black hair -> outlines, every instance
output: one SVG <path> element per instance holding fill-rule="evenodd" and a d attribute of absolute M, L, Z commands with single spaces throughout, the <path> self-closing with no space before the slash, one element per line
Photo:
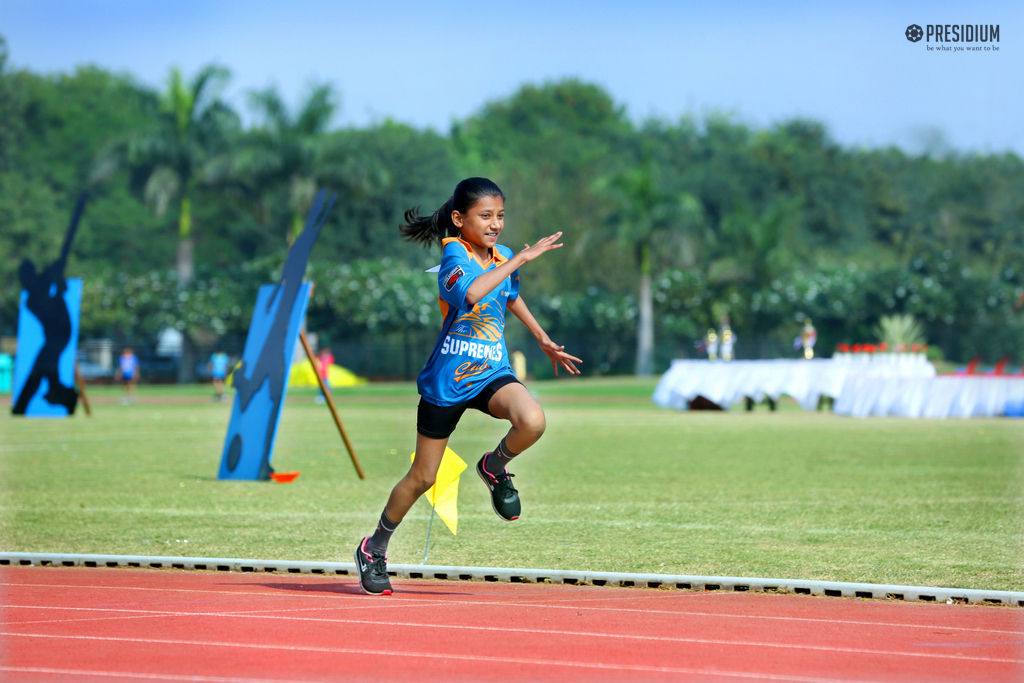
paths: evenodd
<path fill-rule="evenodd" d="M 461 233 L 451 220 L 452 211 L 458 211 L 464 214 L 483 197 L 492 196 L 506 198 L 500 188 L 492 181 L 486 178 L 475 177 L 465 179 L 458 183 L 452 196 L 438 209 L 428 216 L 420 216 L 418 206 L 405 212 L 405 224 L 398 227 L 407 240 L 421 243 L 428 247 L 434 243 L 440 244 L 445 237 L 458 237 Z"/>

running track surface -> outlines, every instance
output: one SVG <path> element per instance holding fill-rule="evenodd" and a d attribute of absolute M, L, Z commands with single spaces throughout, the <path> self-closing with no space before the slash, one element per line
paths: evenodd
<path fill-rule="evenodd" d="M 1024 610 L 1018 608 L 894 602 L 786 595 L 550 585 L 400 580 L 392 597 L 365 597 L 351 577 L 158 570 L 11 567 L 0 570 L 3 615 L 0 648 L 0 679 L 7 681 L 335 681 L 661 681 L 1024 681 Z"/>

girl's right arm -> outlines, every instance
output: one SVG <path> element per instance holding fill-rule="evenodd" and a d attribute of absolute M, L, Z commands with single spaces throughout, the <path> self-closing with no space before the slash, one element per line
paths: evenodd
<path fill-rule="evenodd" d="M 521 251 L 499 267 L 484 273 L 477 277 L 467 292 L 465 299 L 468 306 L 474 306 L 498 286 L 505 278 L 510 276 L 521 266 L 535 259 L 545 252 L 562 247 L 561 243 L 555 243 L 563 233 L 560 231 L 540 240 L 533 245 L 527 244 Z"/>
<path fill-rule="evenodd" d="M 520 296 L 508 303 L 508 310 L 520 319 L 537 340 L 541 349 L 551 360 L 554 373 L 557 377 L 559 364 L 570 374 L 581 374 L 573 362 L 582 364 L 582 360 L 564 351 L 564 346 L 560 346 L 551 340 L 530 312 L 523 298 Z"/>

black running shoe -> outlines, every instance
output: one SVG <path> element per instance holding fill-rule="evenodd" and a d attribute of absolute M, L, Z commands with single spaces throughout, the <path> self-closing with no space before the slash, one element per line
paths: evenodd
<path fill-rule="evenodd" d="M 392 591 L 386 565 L 386 555 L 379 552 L 369 553 L 366 548 L 368 537 L 361 542 L 355 552 L 356 569 L 359 577 L 360 588 L 368 595 L 391 595 Z"/>
<path fill-rule="evenodd" d="M 517 491 L 511 481 L 512 474 L 503 468 L 501 472 L 496 475 L 491 474 L 484 469 L 484 463 L 489 453 L 486 453 L 478 462 L 476 466 L 477 473 L 490 490 L 492 506 L 497 515 L 508 522 L 519 518 L 521 506 Z"/>

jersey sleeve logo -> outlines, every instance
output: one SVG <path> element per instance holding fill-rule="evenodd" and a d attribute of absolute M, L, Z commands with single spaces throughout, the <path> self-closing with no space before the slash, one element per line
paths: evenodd
<path fill-rule="evenodd" d="M 446 275 L 443 283 L 446 290 L 450 292 L 458 280 L 465 274 L 461 266 L 456 266 L 453 270 Z"/>

